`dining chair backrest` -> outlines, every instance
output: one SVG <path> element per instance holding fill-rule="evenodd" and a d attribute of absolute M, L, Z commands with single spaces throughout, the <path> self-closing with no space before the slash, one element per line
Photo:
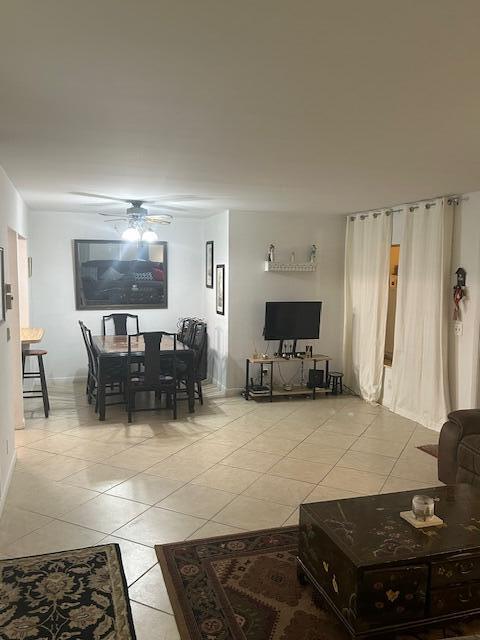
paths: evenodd
<path fill-rule="evenodd" d="M 144 344 L 144 351 L 142 377 L 145 386 L 153 388 L 160 387 L 167 376 L 176 381 L 176 377 L 177 359 L 176 355 L 177 345 L 177 334 L 160 331 L 155 332 L 146 332 L 128 336 L 128 369 L 130 372 L 130 365 L 135 361 L 133 355 L 136 351 L 138 338 L 143 338 Z M 172 337 L 173 345 L 169 345 L 169 350 L 162 350 L 162 339 L 166 336 Z M 138 377 L 138 372 L 132 371 L 131 376 Z M 136 339 L 132 350 L 132 338 Z"/>
<path fill-rule="evenodd" d="M 180 318 L 177 323 L 177 327 L 178 329 L 177 334 L 177 338 L 180 342 L 184 342 L 184 338 L 187 325 L 188 324 L 190 319 L 186 318 Z"/>
<path fill-rule="evenodd" d="M 90 353 L 87 342 L 86 328 L 85 324 L 81 321 L 79 321 L 78 320 L 81 331 L 87 354 L 88 364 L 89 370 L 93 369 L 92 368 L 91 358 Z"/>
<path fill-rule="evenodd" d="M 195 324 L 193 331 L 192 341 L 190 346 L 194 349 L 199 351 L 204 348 L 205 343 L 207 334 L 207 326 L 205 322 L 200 321 Z"/>
<path fill-rule="evenodd" d="M 97 374 L 97 370 L 98 368 L 97 363 L 97 359 L 93 345 L 92 336 L 91 332 L 81 320 L 79 323 L 84 341 L 87 352 L 89 367 L 90 371 L 95 375 Z"/>
<path fill-rule="evenodd" d="M 127 325 L 130 318 L 135 327 L 135 331 L 131 332 L 134 334 L 139 334 L 139 320 L 137 315 L 125 313 L 116 313 L 102 317 L 102 331 L 103 335 L 106 335 L 107 323 L 113 323 L 114 335 L 128 335 L 128 329 Z"/>
<path fill-rule="evenodd" d="M 204 380 L 207 376 L 207 323 L 199 321 L 195 324 L 193 337 L 191 347 L 195 353 L 195 374 L 197 379 Z"/>
<path fill-rule="evenodd" d="M 184 319 L 185 325 L 182 342 L 187 346 L 190 347 L 192 346 L 195 329 L 196 324 L 197 320 L 193 318 L 188 318 Z"/>

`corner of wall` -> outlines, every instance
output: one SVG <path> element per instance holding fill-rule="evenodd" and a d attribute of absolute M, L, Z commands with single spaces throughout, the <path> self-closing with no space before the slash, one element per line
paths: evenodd
<path fill-rule="evenodd" d="M 203 294 L 203 314 L 207 323 L 209 344 L 209 358 L 208 369 L 209 377 L 222 393 L 227 387 L 228 365 L 229 333 L 230 296 L 229 228 L 230 212 L 226 210 L 204 219 L 203 226 L 203 246 L 208 241 L 214 241 L 214 267 L 219 264 L 225 264 L 225 286 L 224 315 L 216 314 L 216 283 L 213 289 L 208 288 L 202 282 Z M 203 269 L 205 272 L 205 256 L 203 262 Z"/>
<path fill-rule="evenodd" d="M 0 519 L 1 517 L 5 506 L 9 488 L 12 480 L 15 468 L 17 456 L 15 449 L 10 461 L 9 466 L 5 474 L 5 478 L 1 486 L 0 505 Z"/>

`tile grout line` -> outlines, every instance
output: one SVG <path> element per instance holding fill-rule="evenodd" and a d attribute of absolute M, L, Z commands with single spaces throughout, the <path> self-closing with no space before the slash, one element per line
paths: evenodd
<path fill-rule="evenodd" d="M 182 448 L 176 452 L 172 454 L 171 454 L 162 460 L 153 464 L 145 469 L 140 471 L 136 474 L 126 480 L 115 485 L 113 486 L 118 486 L 118 485 L 131 479 L 143 473 L 148 472 L 148 469 L 153 468 L 151 467 L 155 466 L 164 460 L 169 460 L 167 459 L 171 457 L 177 453 L 186 449 L 190 446 L 196 442 L 199 442 L 212 435 L 213 434 L 206 434 L 206 435 L 198 439 Z M 188 484 L 189 484 L 195 479 L 218 464 L 221 464 L 224 459 L 240 449 L 242 449 L 245 445 L 246 444 L 252 440 L 250 440 L 245 443 L 244 444 L 239 446 L 230 453 L 225 456 L 215 463 L 212 464 L 212 466 L 192 478 L 183 485 L 169 494 L 167 495 L 170 495 L 181 488 L 182 488 Z M 286 417 L 290 417 L 294 415 L 296 413 L 296 409 L 286 416 L 281 417 L 275 422 L 271 425 L 267 427 L 266 428 L 262 433 L 264 433 L 271 428 L 280 422 Z M 288 453 L 287 455 L 280 456 L 280 460 L 276 462 L 270 467 L 265 471 L 261 473 L 260 477 L 257 480 L 258 480 L 274 467 L 278 462 L 286 457 L 288 457 Z M 98 496 L 93 497 L 95 498 L 91 498 L 87 501 L 81 505 L 79 505 L 70 511 L 67 511 L 67 512 L 63 514 L 59 514 L 59 519 L 62 517 L 60 516 L 65 516 L 72 511 L 93 500 Z M 229 425 L 230 425 L 244 416 L 237 416 L 239 417 L 235 418 L 228 422 L 224 425 L 215 431 L 216 432 Z M 320 428 L 326 422 L 332 417 L 336 415 L 335 412 L 334 414 L 329 416 L 315 429 L 311 432 L 313 433 Z M 152 438 L 156 437 L 156 434 L 152 436 L 148 438 L 147 438 L 140 443 L 135 444 L 137 445 L 132 445 L 132 447 L 127 447 L 124 451 L 144 443 L 145 442 L 146 442 Z M 113 488 L 114 487 L 110 487 L 110 488 L 102 492 L 96 492 L 100 495 L 113 495 L 105 493 Z M 145 505 L 145 503 L 139 501 L 126 498 L 122 498 L 121 496 L 115 496 L 113 497 L 117 497 L 139 503 Z M 333 466 L 322 478 L 316 485 L 317 486 L 336 465 L 333 465 Z M 146 512 L 148 508 L 152 508 L 157 507 L 159 503 L 155 503 L 154 505 L 146 505 L 147 507 Z M 238 497 L 238 495 L 243 495 L 244 491 L 246 491 L 256 480 L 255 480 L 242 492 L 235 497 Z M 299 442 L 299 444 L 303 443 L 311 434 L 309 434 L 309 435 Z M 67 477 L 55 482 L 59 482 L 60 483 L 65 480 L 71 476 L 67 476 Z M 135 519 L 135 517 L 134 517 L 122 526 L 125 526 Z M 90 466 L 93 466 L 93 464 L 102 464 L 102 462 L 95 462 Z M 252 439 L 254 439 L 259 436 L 254 435 Z M 228 505 L 226 505 L 219 510 L 220 511 Z M 59 520 L 65 522 L 69 522 L 67 520 Z M 369 425 L 365 426 L 365 430 L 367 429 Z M 109 460 L 109 458 L 108 457 L 105 461 L 105 462 Z M 114 454 L 110 457 L 113 457 L 117 454 Z M 128 471 L 132 471 L 132 469 L 127 469 Z M 243 468 L 241 467 L 232 467 L 235 468 Z M 70 475 L 75 475 L 76 472 L 72 474 Z M 284 506 L 291 506 L 289 505 L 281 505 Z M 109 535 L 113 535 L 113 531 L 112 534 L 106 534 Z M 283 476 L 276 476 L 279 477 L 285 477 Z M 288 479 L 294 479 L 292 478 L 285 478 Z M 232 502 L 234 499 L 236 498 L 232 498 Z M 57 455 L 62 455 L 60 454 L 54 454 Z M 233 466 L 231 465 L 225 465 L 228 466 Z M 247 414 L 249 413 L 245 414 L 243 415 L 249 415 Z M 373 422 L 375 418 L 371 421 Z M 154 475 L 156 474 L 152 474 L 150 475 Z M 310 484 L 314 484 L 316 483 L 312 483 Z M 227 504 L 230 504 L 231 500 L 230 502 Z M 253 412 L 248 412 L 251 413 Z M 158 476 L 161 477 L 163 476 Z M 71 486 L 73 485 L 68 485 Z M 169 496 L 164 496 L 167 497 Z M 164 499 L 163 497 L 162 500 Z M 295 510 L 296 506 L 294 509 Z M 185 514 L 188 515 L 190 514 Z"/>
<path fill-rule="evenodd" d="M 149 473 L 150 469 L 158 464 L 171 458 L 176 454 L 181 452 L 198 443 L 202 443 L 206 440 L 211 439 L 215 441 L 215 435 L 217 435 L 221 438 L 221 430 L 228 427 L 230 428 L 237 421 L 239 421 L 257 410 L 256 408 L 246 412 L 241 415 L 233 417 L 219 427 L 211 429 L 203 427 L 208 432 L 185 445 L 173 453 L 169 453 L 166 457 L 141 470 L 135 469 L 127 469 L 120 467 L 115 468 L 123 469 L 128 472 L 133 472 L 131 476 L 121 481 L 102 491 L 98 491 L 86 488 L 85 489 L 95 492 L 97 495 L 71 510 L 72 511 L 79 507 L 88 503 L 101 495 L 108 495 L 129 501 L 139 503 L 147 508 L 142 513 L 146 512 L 152 508 L 158 508 L 163 509 L 177 513 L 184 513 L 181 511 L 176 511 L 173 509 L 169 509 L 166 507 L 160 507 L 160 503 L 172 494 L 188 485 L 193 483 L 193 481 L 214 467 L 220 464 L 232 468 L 243 469 L 243 467 L 237 467 L 233 465 L 228 465 L 223 461 L 237 451 L 244 449 L 248 451 L 254 451 L 278 457 L 279 459 L 266 469 L 259 473 L 257 470 L 247 469 L 248 471 L 252 471 L 259 474 L 258 478 L 249 484 L 238 494 L 231 492 L 233 496 L 231 500 L 209 518 L 201 518 L 206 521 L 200 525 L 195 531 L 190 534 L 190 536 L 194 535 L 197 531 L 210 522 L 217 523 L 214 519 L 219 513 L 238 497 L 245 494 L 252 485 L 266 475 L 270 475 L 271 469 L 279 462 L 288 458 L 305 462 L 316 462 L 306 460 L 289 455 L 293 450 L 303 443 L 314 433 L 320 430 L 323 425 L 331 418 L 338 414 L 338 412 L 347 406 L 346 401 L 344 401 L 333 414 L 328 416 L 307 436 L 298 442 L 295 442 L 295 446 L 286 453 L 277 454 L 266 451 L 259 451 L 255 449 L 249 449 L 248 446 L 253 440 L 269 431 L 285 419 L 294 417 L 297 412 L 301 412 L 307 405 L 303 403 L 299 406 L 293 407 L 290 412 L 282 415 L 272 423 L 266 426 L 262 431 L 248 432 L 245 433 L 252 437 L 249 437 L 241 443 L 225 440 L 225 444 L 234 445 L 234 448 L 226 455 L 210 465 L 205 470 L 194 476 L 187 481 L 183 479 L 179 480 L 182 484 L 181 486 L 175 489 L 164 496 L 157 502 L 153 504 L 147 504 L 139 500 L 117 496 L 107 493 L 116 487 L 144 473 L 145 473 L 154 477 L 164 477 L 156 474 Z M 141 445 L 148 445 L 148 442 L 162 435 L 158 433 L 154 433 L 134 444 L 130 444 L 121 451 L 114 454 L 105 459 L 99 460 L 89 460 L 76 456 L 69 456 L 68 453 L 69 449 L 65 451 L 55 453 L 46 451 L 43 449 L 35 449 L 34 444 L 43 440 L 47 440 L 55 435 L 65 433 L 61 431 L 49 431 L 49 435 L 23 446 L 29 450 L 42 451 L 45 453 L 50 453 L 54 456 L 59 456 L 76 459 L 89 463 L 85 469 L 87 469 L 91 466 L 98 465 L 112 466 L 109 462 L 109 460 L 119 454 Z M 339 463 L 344 456 L 359 439 L 364 436 L 368 428 L 373 424 L 380 413 L 374 413 L 371 421 L 366 425 L 361 434 L 357 435 L 356 436 L 351 444 L 345 450 L 340 458 L 336 461 L 320 480 L 315 483 L 307 481 L 280 475 L 281 474 L 271 474 L 277 477 L 289 480 L 305 482 L 314 486 L 313 491 L 316 489 L 325 478 L 335 467 L 340 466 Z M 65 484 L 66 486 L 75 487 L 75 485 L 69 485 L 67 480 L 82 470 L 80 470 L 55 481 L 44 476 L 47 481 L 60 485 Z M 43 514 L 39 514 L 50 519 L 50 522 L 46 525 L 42 525 L 38 528 L 40 529 L 49 524 L 53 520 L 57 520 L 63 522 L 69 522 L 60 518 L 63 516 L 71 512 L 69 510 L 65 513 L 55 517 Z M 82 525 L 75 525 L 95 532 L 106 537 L 111 536 L 115 536 L 116 529 L 111 533 L 106 534 Z M 395 459 L 397 462 L 405 449 L 413 438 L 413 431 L 410 437 L 405 444 L 400 454 Z M 288 440 L 288 436 L 275 436 L 273 433 L 267 437 L 273 438 L 278 437 L 283 438 Z M 261 502 L 265 502 L 265 499 L 248 496 L 249 498 Z M 81 437 L 68 434 L 68 437 L 82 439 L 88 442 L 92 442 Z M 290 514 L 284 523 L 291 517 L 297 508 L 296 505 Z M 340 435 L 347 435 L 340 432 L 331 431 L 333 432 L 325 432 Z M 387 476 L 382 488 L 391 476 L 391 472 Z M 199 486 L 205 486 L 211 489 L 216 489 L 213 487 L 208 487 L 208 485 L 196 485 Z M 122 526 L 124 526 L 136 518 L 133 518 Z M 99 440 L 98 443 L 107 444 Z M 283 506 L 289 507 L 292 505 L 280 505 Z M 142 544 L 135 541 L 131 541 L 137 544 Z M 228 404 L 227 400 L 222 404 Z M 63 420 L 59 416 L 58 420 Z M 202 429 L 202 424 L 198 426 Z M 34 529 L 31 533 L 39 529 Z M 382 456 L 386 458 L 391 456 Z M 384 474 L 376 474 L 380 476 Z M 311 491 L 306 497 L 312 493 Z M 78 428 L 81 428 L 80 424 Z M 46 428 L 44 431 L 48 431 Z M 78 442 L 75 446 L 78 446 Z M 33 511 L 32 513 L 38 513 Z"/>

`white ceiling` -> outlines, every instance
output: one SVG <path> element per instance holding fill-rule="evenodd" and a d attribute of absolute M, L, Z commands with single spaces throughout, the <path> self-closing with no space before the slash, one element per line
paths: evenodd
<path fill-rule="evenodd" d="M 480 190 L 480 1 L 474 0 L 83 0 L 2 0 L 0 38 L 0 162 L 32 208 L 65 211 L 93 210 L 73 190 L 139 197 L 189 193 L 207 198 L 194 204 L 191 209 L 239 209 L 329 213 L 353 211 L 441 194 Z"/>

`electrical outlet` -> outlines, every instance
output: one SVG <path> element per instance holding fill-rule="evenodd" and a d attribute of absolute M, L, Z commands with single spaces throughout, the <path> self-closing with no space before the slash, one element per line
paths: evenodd
<path fill-rule="evenodd" d="M 455 321 L 454 324 L 454 332 L 456 336 L 462 336 L 463 334 L 463 322 L 459 321 Z"/>

